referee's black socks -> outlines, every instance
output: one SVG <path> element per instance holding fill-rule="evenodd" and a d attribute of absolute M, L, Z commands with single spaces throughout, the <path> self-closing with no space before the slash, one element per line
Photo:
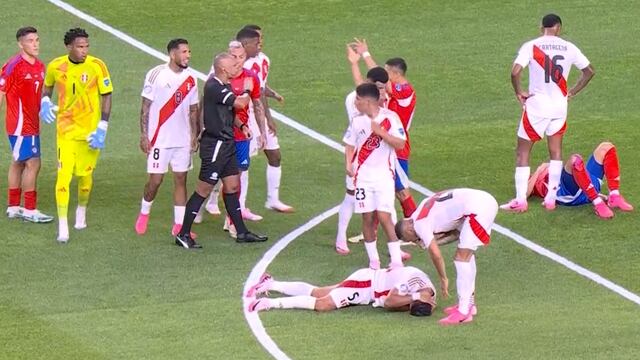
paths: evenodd
<path fill-rule="evenodd" d="M 246 227 L 242 218 L 241 209 L 239 201 L 239 197 L 238 192 L 233 193 L 224 193 L 223 196 L 225 206 L 227 213 L 231 219 L 233 224 L 235 227 L 238 234 L 243 234 L 249 231 Z"/>
<path fill-rule="evenodd" d="M 194 192 L 187 202 L 185 209 L 185 213 L 181 229 L 179 235 L 183 236 L 187 234 L 190 234 L 192 225 L 194 220 L 206 198 L 200 195 L 194 191 Z"/>

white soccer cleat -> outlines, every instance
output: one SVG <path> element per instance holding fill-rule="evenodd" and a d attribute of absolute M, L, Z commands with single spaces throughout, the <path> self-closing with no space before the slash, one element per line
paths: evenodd
<path fill-rule="evenodd" d="M 8 208 L 7 206 L 6 214 L 9 219 L 18 219 L 22 217 L 23 208 L 19 206 L 9 206 Z"/>
<path fill-rule="evenodd" d="M 20 217 L 21 216 L 23 220 L 28 221 L 34 223 L 48 223 L 52 221 L 53 220 L 53 216 L 47 215 L 42 213 L 38 210 L 30 210 L 24 209 L 21 213 Z"/>
<path fill-rule="evenodd" d="M 201 208 L 196 215 L 196 217 L 194 219 L 194 223 L 198 224 L 202 223 L 203 219 L 203 209 Z"/>
<path fill-rule="evenodd" d="M 231 222 L 231 219 L 227 216 L 225 219 L 225 221 L 223 227 L 223 231 L 229 232 L 230 237 L 235 238 L 237 238 L 237 231 L 235 227 Z"/>
<path fill-rule="evenodd" d="M 69 238 L 69 229 L 68 224 L 66 219 L 59 219 L 59 230 L 57 240 L 60 243 L 65 244 L 68 242 Z"/>
<path fill-rule="evenodd" d="M 255 221 L 259 221 L 263 219 L 263 217 L 257 214 L 252 213 L 250 209 L 249 208 L 245 208 L 241 210 L 242 217 L 244 220 Z"/>
<path fill-rule="evenodd" d="M 86 228 L 87 227 L 86 220 L 86 207 L 84 207 L 78 206 L 76 210 L 76 215 L 74 228 L 78 230 L 81 230 Z"/>
<path fill-rule="evenodd" d="M 270 290 L 270 287 L 274 280 L 272 276 L 268 273 L 264 273 L 259 280 L 258 283 L 251 287 L 248 291 L 245 297 L 254 297 L 261 294 L 266 293 Z"/>
<path fill-rule="evenodd" d="M 206 211 L 212 215 L 220 215 L 221 213 L 221 212 L 217 203 L 207 203 L 206 207 Z"/>
<path fill-rule="evenodd" d="M 265 208 L 271 210 L 272 210 L 283 213 L 292 213 L 296 211 L 293 207 L 289 206 L 278 200 L 274 200 L 276 201 L 267 201 L 265 204 Z"/>
<path fill-rule="evenodd" d="M 364 240 L 364 237 L 362 233 L 359 234 L 348 238 L 347 241 L 351 243 L 358 243 Z"/>

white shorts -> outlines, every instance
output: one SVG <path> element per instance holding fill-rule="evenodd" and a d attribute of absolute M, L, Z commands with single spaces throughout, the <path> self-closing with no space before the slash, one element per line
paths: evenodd
<path fill-rule="evenodd" d="M 280 148 L 278 139 L 277 135 L 275 135 L 268 130 L 268 127 L 265 136 L 266 141 L 265 144 L 264 149 L 267 150 L 276 150 Z"/>
<path fill-rule="evenodd" d="M 472 198 L 467 200 L 468 204 L 467 209 L 471 210 L 464 216 L 464 220 L 460 228 L 458 248 L 476 251 L 478 247 L 489 245 L 490 239 L 491 229 L 494 223 L 498 210 L 498 206 L 497 202 L 493 196 L 483 191 L 478 191 Z"/>
<path fill-rule="evenodd" d="M 150 174 L 164 174 L 168 172 L 169 164 L 171 166 L 172 171 L 177 173 L 186 172 L 192 169 L 191 152 L 190 147 L 166 148 L 157 148 L 153 147 L 149 153 L 147 161 L 147 172 Z"/>
<path fill-rule="evenodd" d="M 541 140 L 544 136 L 563 135 L 566 130 L 566 118 L 549 118 L 539 117 L 529 114 L 524 109 L 517 134 L 520 138 L 534 142 Z"/>
<path fill-rule="evenodd" d="M 373 282 L 375 270 L 371 269 L 359 269 L 348 277 L 336 288 L 330 291 L 329 295 L 338 309 L 352 305 L 368 305 L 373 302 Z"/>
<path fill-rule="evenodd" d="M 395 211 L 395 185 L 392 179 L 388 182 L 373 184 L 360 183 L 355 185 L 355 207 L 354 212 L 359 214 L 377 211 L 386 212 L 390 214 Z"/>

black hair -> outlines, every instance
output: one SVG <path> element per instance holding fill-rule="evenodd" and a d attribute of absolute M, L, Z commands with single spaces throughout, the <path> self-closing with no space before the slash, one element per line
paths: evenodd
<path fill-rule="evenodd" d="M 402 239 L 403 233 L 402 235 L 403 224 L 403 220 L 399 220 L 395 225 L 395 232 L 398 239 Z"/>
<path fill-rule="evenodd" d="M 16 40 L 20 40 L 22 37 L 32 33 L 37 33 L 37 29 L 35 27 L 29 26 L 25 26 L 27 27 L 23 27 L 17 30 L 16 35 Z"/>
<path fill-rule="evenodd" d="M 549 28 L 553 27 L 558 24 L 562 25 L 562 23 L 561 18 L 557 15 L 552 13 L 545 15 L 542 19 L 542 26 L 545 28 Z"/>
<path fill-rule="evenodd" d="M 418 300 L 414 300 L 410 305 L 410 314 L 413 316 L 430 316 L 432 313 L 433 306 L 429 303 Z"/>
<path fill-rule="evenodd" d="M 78 28 L 74 28 L 69 30 L 65 33 L 64 39 L 64 43 L 65 45 L 69 45 L 73 43 L 75 39 L 80 38 L 89 38 L 89 34 L 84 30 L 86 29 Z"/>
<path fill-rule="evenodd" d="M 407 65 L 404 59 L 400 58 L 392 58 L 388 60 L 387 60 L 385 64 L 391 67 L 394 67 L 400 70 L 404 76 L 407 70 Z"/>
<path fill-rule="evenodd" d="M 246 29 L 256 31 L 260 31 L 263 29 L 259 26 L 254 24 L 248 24 L 244 26 L 243 29 Z"/>
<path fill-rule="evenodd" d="M 184 44 L 184 45 L 188 45 L 189 44 L 187 40 L 182 38 L 177 38 L 170 40 L 167 46 L 167 52 L 171 52 L 173 50 L 178 49 L 179 45 Z"/>
<path fill-rule="evenodd" d="M 368 71 L 366 75 L 367 79 L 368 79 L 374 83 L 379 82 L 383 83 L 387 83 L 389 79 L 388 74 L 384 68 L 378 66 L 373 68 L 372 68 Z"/>
<path fill-rule="evenodd" d="M 257 31 L 251 29 L 243 28 L 238 32 L 236 36 L 236 40 L 244 43 L 244 41 L 251 39 L 257 39 L 261 36 L 260 35 Z"/>
<path fill-rule="evenodd" d="M 371 83 L 363 83 L 356 88 L 356 92 L 357 96 L 362 97 L 367 97 L 372 98 L 376 100 L 379 100 L 380 96 L 380 92 L 376 85 Z"/>

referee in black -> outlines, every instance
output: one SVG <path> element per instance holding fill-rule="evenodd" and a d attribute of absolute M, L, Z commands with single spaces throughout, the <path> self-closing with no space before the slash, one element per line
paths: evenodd
<path fill-rule="evenodd" d="M 190 230 L 196 215 L 206 198 L 210 194 L 218 180 L 222 180 L 224 193 L 223 197 L 226 210 L 238 232 L 236 241 L 242 243 L 267 241 L 267 237 L 249 232 L 242 219 L 238 197 L 239 183 L 240 176 L 236 156 L 236 149 L 232 127 L 236 126 L 249 137 L 251 136 L 248 126 L 235 118 L 233 108 L 244 108 L 250 102 L 251 82 L 245 82 L 245 92 L 240 96 L 235 96 L 232 91 L 229 82 L 237 61 L 225 52 L 217 55 L 214 60 L 214 74 L 205 83 L 202 105 L 204 128 L 200 142 L 201 169 L 195 191 L 186 204 L 186 209 L 182 227 L 175 240 L 176 244 L 188 249 L 198 249 L 202 247 L 190 237 Z"/>

